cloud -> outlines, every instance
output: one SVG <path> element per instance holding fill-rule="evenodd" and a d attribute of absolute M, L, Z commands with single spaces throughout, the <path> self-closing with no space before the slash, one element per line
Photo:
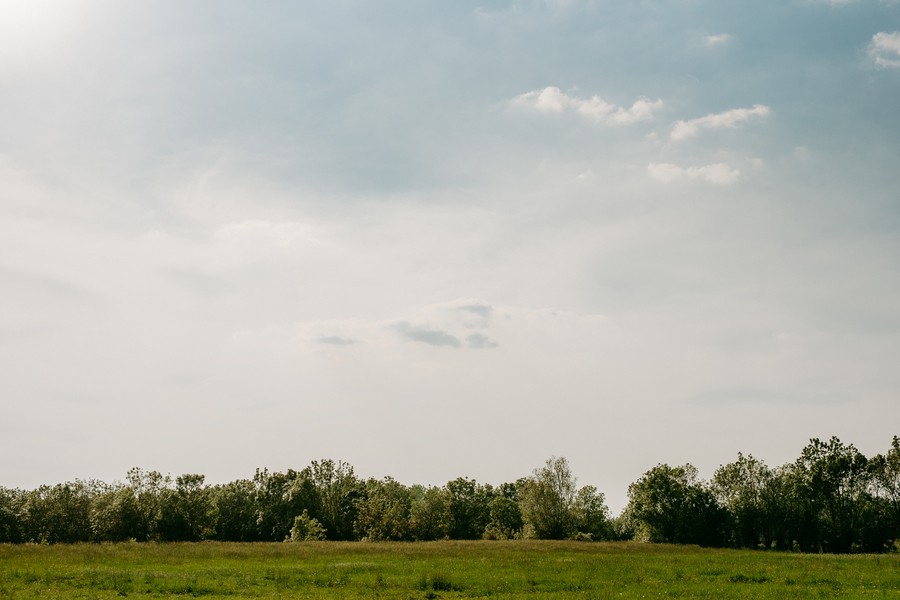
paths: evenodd
<path fill-rule="evenodd" d="M 511 102 L 513 106 L 536 112 L 550 114 L 574 113 L 594 123 L 608 125 L 627 125 L 652 119 L 655 111 L 659 110 L 663 104 L 662 100 L 651 100 L 647 98 L 637 98 L 630 108 L 614 105 L 595 95 L 586 100 L 568 95 L 555 86 L 549 86 L 539 90 L 530 91 L 515 97 Z"/>
<path fill-rule="evenodd" d="M 462 345 L 460 339 L 453 335 L 445 331 L 436 329 L 428 329 L 424 327 L 414 326 L 407 322 L 402 322 L 395 325 L 394 329 L 400 333 L 403 337 L 409 340 L 439 347 L 451 347 L 458 348 Z"/>
<path fill-rule="evenodd" d="M 651 177 L 664 183 L 675 183 L 697 181 L 718 185 L 728 185 L 733 183 L 741 176 L 739 171 L 721 163 L 710 164 L 699 167 L 682 167 L 668 163 L 650 163 L 647 168 Z"/>
<path fill-rule="evenodd" d="M 900 67 L 900 31 L 890 32 L 880 32 L 875 34 L 869 47 L 869 53 L 874 59 L 877 66 L 891 68 L 896 68 Z"/>
<path fill-rule="evenodd" d="M 771 114 L 771 110 L 768 106 L 757 104 L 750 108 L 741 108 L 729 110 L 721 113 L 711 114 L 699 118 L 688 120 L 680 120 L 673 123 L 669 139 L 680 141 L 695 137 L 702 129 L 716 129 L 735 128 L 740 124 L 753 118 L 763 118 Z"/>
<path fill-rule="evenodd" d="M 493 348 L 498 347 L 498 344 L 483 334 L 477 333 L 473 333 L 466 338 L 468 347 L 480 349 Z"/>
<path fill-rule="evenodd" d="M 725 33 L 720 34 L 710 35 L 705 37 L 704 41 L 706 45 L 711 47 L 720 46 L 728 43 L 734 39 L 733 35 Z"/>
<path fill-rule="evenodd" d="M 489 319 L 494 309 L 491 305 L 475 304 L 458 306 L 457 310 L 474 314 L 485 319 Z"/>

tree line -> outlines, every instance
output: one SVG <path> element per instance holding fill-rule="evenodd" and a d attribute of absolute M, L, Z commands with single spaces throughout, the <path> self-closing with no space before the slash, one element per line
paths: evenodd
<path fill-rule="evenodd" d="M 552 457 L 526 477 L 494 487 L 462 476 L 442 486 L 405 485 L 389 477 L 360 479 L 348 463 L 330 460 L 314 461 L 300 471 L 273 472 L 259 468 L 252 478 L 208 486 L 202 474 L 186 474 L 174 478 L 138 468 L 131 469 L 123 482 L 75 481 L 29 490 L 0 488 L 0 543 L 57 543 L 137 541 L 297 541 L 320 540 L 421 541 L 447 539 L 523 539 L 627 540 L 821 552 L 880 552 L 896 550 L 900 531 L 900 438 L 894 437 L 888 452 L 869 458 L 837 439 L 810 441 L 796 461 L 774 469 L 749 455 L 739 454 L 736 461 L 719 467 L 710 481 L 700 480 L 694 466 L 657 465 L 628 487 L 629 502 L 621 515 L 612 518 L 602 493 L 591 485 L 579 487 L 566 458 Z"/>

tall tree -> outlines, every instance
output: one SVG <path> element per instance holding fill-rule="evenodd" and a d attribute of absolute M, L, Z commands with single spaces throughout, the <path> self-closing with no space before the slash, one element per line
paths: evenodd
<path fill-rule="evenodd" d="M 874 486 L 874 493 L 883 500 L 889 528 L 889 538 L 893 540 L 900 538 L 900 437 L 894 435 L 890 450 L 884 455 L 880 454 L 875 456 L 870 463 L 871 480 Z"/>
<path fill-rule="evenodd" d="M 354 529 L 357 537 L 373 541 L 408 540 L 412 538 L 410 522 L 410 512 L 413 498 L 410 490 L 390 477 L 383 480 L 370 479 L 366 482 L 365 491 L 356 501 L 356 518 Z"/>
<path fill-rule="evenodd" d="M 721 545 L 724 522 L 724 514 L 711 491 L 698 482 L 696 468 L 689 464 L 677 467 L 660 464 L 646 472 L 639 480 L 631 484 L 628 489 L 629 503 L 626 510 L 635 524 L 639 535 L 652 542 L 689 543 L 710 546 Z"/>
<path fill-rule="evenodd" d="M 605 503 L 605 496 L 593 486 L 584 486 L 577 491 L 572 509 L 572 520 L 575 530 L 579 535 L 586 536 L 590 539 L 595 540 L 610 539 L 612 535 L 612 525 L 610 519 L 609 510 Z"/>
<path fill-rule="evenodd" d="M 514 483 L 504 483 L 499 486 L 490 505 L 490 520 L 488 525 L 485 529 L 484 536 L 488 539 L 510 539 L 521 536 L 524 522 L 520 505 L 520 498 L 519 491 L 526 484 L 524 478 Z"/>
<path fill-rule="evenodd" d="M 163 539 L 174 541 L 198 541 L 212 537 L 215 531 L 216 513 L 210 489 L 204 486 L 205 476 L 198 474 L 187 474 L 176 477 L 175 490 L 166 490 L 161 507 L 161 522 L 160 529 Z"/>
<path fill-rule="evenodd" d="M 424 488 L 420 486 L 412 486 L 411 491 L 413 500 L 410 512 L 410 524 L 414 539 L 421 541 L 441 540 L 449 536 L 452 519 L 450 508 L 449 496 L 445 489 L 431 486 Z"/>
<path fill-rule="evenodd" d="M 745 456 L 739 452 L 736 462 L 719 467 L 715 473 L 711 482 L 711 489 L 719 502 L 728 512 L 728 542 L 735 547 L 756 547 L 760 545 L 767 547 L 771 544 L 771 532 L 767 526 L 769 508 L 767 500 L 773 472 L 762 462 L 756 459 L 751 455 Z"/>
<path fill-rule="evenodd" d="M 126 475 L 127 487 L 133 497 L 134 503 L 134 523 L 129 524 L 134 538 L 140 541 L 158 539 L 161 513 L 163 491 L 170 487 L 171 481 L 169 476 L 163 476 L 159 471 L 145 471 L 135 466 Z"/>
<path fill-rule="evenodd" d="M 90 541 L 92 534 L 90 516 L 91 503 L 95 493 L 95 484 L 81 481 L 76 481 L 50 486 L 41 486 L 25 495 L 23 507 L 25 538 L 35 542 L 58 543 L 70 543 Z"/>
<path fill-rule="evenodd" d="M 490 519 L 490 504 L 494 494 L 490 485 L 484 486 L 479 484 L 473 479 L 460 477 L 447 483 L 445 487 L 451 521 L 448 534 L 451 539 L 477 539 L 481 538 Z"/>
<path fill-rule="evenodd" d="M 565 457 L 550 457 L 544 466 L 534 470 L 533 475 L 525 483 L 521 492 L 522 513 L 526 522 L 533 527 L 537 537 L 544 539 L 564 539 L 573 532 L 572 512 L 576 495 L 576 480 Z"/>
<path fill-rule="evenodd" d="M 364 485 L 355 475 L 352 466 L 345 462 L 327 459 L 312 462 L 309 469 L 320 503 L 320 511 L 318 519 L 327 530 L 328 540 L 346 540 L 353 539 L 353 524 L 355 520 L 355 500 L 363 493 Z"/>
<path fill-rule="evenodd" d="M 868 460 L 852 444 L 846 445 L 833 436 L 827 443 L 815 438 L 804 448 L 795 464 L 818 523 L 816 540 L 820 549 L 831 552 L 850 552 L 858 541 L 866 505 L 869 501 L 870 471 L 867 466 Z"/>
<path fill-rule="evenodd" d="M 252 541 L 260 539 L 257 532 L 257 514 L 254 499 L 255 491 L 253 481 L 243 479 L 216 486 L 211 489 L 211 497 L 217 519 L 216 526 L 216 539 L 224 541 Z"/>
<path fill-rule="evenodd" d="M 25 493 L 20 490 L 0 487 L 0 543 L 18 543 L 23 541 L 22 536 L 22 526 L 21 513 L 24 502 Z"/>

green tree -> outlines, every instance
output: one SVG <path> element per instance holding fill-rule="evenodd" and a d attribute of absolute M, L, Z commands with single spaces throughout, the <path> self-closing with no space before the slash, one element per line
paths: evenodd
<path fill-rule="evenodd" d="M 353 525 L 355 521 L 355 501 L 363 493 L 364 485 L 355 475 L 352 466 L 342 461 L 323 460 L 312 462 L 309 469 L 310 475 L 318 495 L 320 507 L 319 520 L 325 526 L 328 533 L 328 539 L 337 540 L 346 540 L 353 539 Z"/>
<path fill-rule="evenodd" d="M 412 486 L 411 491 L 413 501 L 410 511 L 410 522 L 413 538 L 420 541 L 428 541 L 448 538 L 452 520 L 450 509 L 449 496 L 445 489 L 431 486 L 424 488 L 420 486 Z"/>
<path fill-rule="evenodd" d="M 473 479 L 460 477 L 447 483 L 445 487 L 450 517 L 450 525 L 448 534 L 451 539 L 480 539 L 490 519 L 490 504 L 494 495 L 491 486 L 480 485 Z"/>
<path fill-rule="evenodd" d="M 95 497 L 91 505 L 90 518 L 92 532 L 94 541 L 111 541 L 115 542 L 124 541 L 132 538 L 136 539 L 140 536 L 138 506 L 132 489 L 119 483 L 107 487 Z"/>
<path fill-rule="evenodd" d="M 866 458 L 852 445 L 846 445 L 833 436 L 827 443 L 814 438 L 804 449 L 795 464 L 802 488 L 807 497 L 817 523 L 815 542 L 818 548 L 827 552 L 850 552 L 859 541 L 859 536 L 870 499 L 870 473 Z"/>
<path fill-rule="evenodd" d="M 159 523 L 160 525 L 163 491 L 169 488 L 171 481 L 170 476 L 164 476 L 157 471 L 145 471 L 136 467 L 129 470 L 126 476 L 127 487 L 133 496 L 134 502 L 134 512 L 128 516 L 133 516 L 134 522 L 128 524 L 128 529 L 133 533 L 132 537 L 140 541 L 159 539 Z"/>
<path fill-rule="evenodd" d="M 739 452 L 737 461 L 720 467 L 715 473 L 711 483 L 711 488 L 721 506 L 728 511 L 728 541 L 732 546 L 753 548 L 759 546 L 769 547 L 773 540 L 770 516 L 772 511 L 770 491 L 772 484 L 773 473 L 764 463 L 756 459 L 751 455 L 745 456 Z"/>
<path fill-rule="evenodd" d="M 593 486 L 585 486 L 577 490 L 572 509 L 572 522 L 574 530 L 581 536 L 594 540 L 610 539 L 612 535 L 612 526 L 610 520 L 609 510 L 605 503 L 605 496 Z"/>
<path fill-rule="evenodd" d="M 372 541 L 405 540 L 411 539 L 410 512 L 413 498 L 408 488 L 388 476 L 383 480 L 370 479 L 366 482 L 364 494 L 356 499 L 356 518 L 354 529 L 357 537 Z"/>
<path fill-rule="evenodd" d="M 277 472 L 271 473 L 266 469 L 257 469 L 253 479 L 254 495 L 254 504 L 256 508 L 256 519 L 257 535 L 260 540 L 280 541 L 289 536 L 295 517 L 306 510 L 312 515 L 316 516 L 320 515 L 320 497 L 309 467 L 299 472 L 291 469 L 284 473 Z"/>
<path fill-rule="evenodd" d="M 490 520 L 483 535 L 487 539 L 511 539 L 521 536 L 524 522 L 520 506 L 519 490 L 526 483 L 524 478 L 515 483 L 503 483 L 497 489 L 493 499 L 490 504 Z"/>
<path fill-rule="evenodd" d="M 25 493 L 20 490 L 0 487 L 0 543 L 18 543 L 23 541 L 22 536 L 22 524 L 21 513 L 23 508 Z"/>
<path fill-rule="evenodd" d="M 326 530 L 318 520 L 310 516 L 305 508 L 301 514 L 294 519 L 294 522 L 289 539 L 292 542 L 315 541 L 326 540 Z"/>
<path fill-rule="evenodd" d="M 259 539 L 257 527 L 257 514 L 254 499 L 255 491 L 253 481 L 243 479 L 216 486 L 211 489 L 211 498 L 217 518 L 216 527 L 216 539 L 224 541 L 253 541 Z"/>
<path fill-rule="evenodd" d="M 713 546 L 721 544 L 724 525 L 724 513 L 717 503 L 713 494 L 698 481 L 696 468 L 689 464 L 677 467 L 660 464 L 648 471 L 628 488 L 629 503 L 626 509 L 636 529 L 638 536 L 653 542 L 686 543 Z"/>
<path fill-rule="evenodd" d="M 161 518 L 160 531 L 163 539 L 173 541 L 198 541 L 212 537 L 215 531 L 216 517 L 215 507 L 210 489 L 204 486 L 205 476 L 198 474 L 185 474 L 176 478 L 175 490 L 165 490 L 161 507 Z"/>
<path fill-rule="evenodd" d="M 885 454 L 876 455 L 871 461 L 869 467 L 875 495 L 883 502 L 888 532 L 886 537 L 895 542 L 900 536 L 900 437 L 894 435 L 890 450 Z"/>
<path fill-rule="evenodd" d="M 90 516 L 91 504 L 94 494 L 94 484 L 79 481 L 50 486 L 44 485 L 25 494 L 22 511 L 23 515 L 24 536 L 27 540 L 46 543 L 70 543 L 90 541 L 92 534 Z"/>
<path fill-rule="evenodd" d="M 521 508 L 525 522 L 533 527 L 536 535 L 542 539 L 563 539 L 574 533 L 573 511 L 576 497 L 576 480 L 572 473 L 567 460 L 563 457 L 550 457 L 542 468 L 535 469 L 532 476 L 525 483 L 520 493 Z"/>

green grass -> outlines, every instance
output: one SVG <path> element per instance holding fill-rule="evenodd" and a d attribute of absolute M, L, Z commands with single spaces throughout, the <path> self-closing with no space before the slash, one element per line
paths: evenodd
<path fill-rule="evenodd" d="M 247 544 L 227 543 L 171 544 L 29 545 L 0 545 L 0 598 L 107 598 L 136 597 L 383 598 L 735 598 L 900 598 L 900 555 L 808 555 L 724 550 L 632 543 L 516 542 L 360 543 Z"/>

